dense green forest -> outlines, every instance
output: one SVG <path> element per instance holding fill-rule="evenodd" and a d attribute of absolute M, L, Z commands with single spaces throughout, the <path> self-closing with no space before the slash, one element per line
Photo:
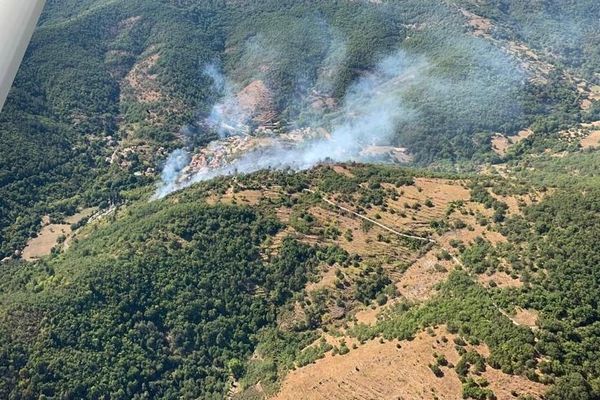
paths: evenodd
<path fill-rule="evenodd" d="M 464 1 L 458 2 L 473 11 L 490 18 L 501 23 L 494 33 L 499 37 L 509 37 L 521 40 L 529 44 L 535 49 L 549 50 L 552 54 L 552 62 L 574 68 L 582 73 L 587 78 L 598 84 L 599 77 L 597 73 L 600 54 L 599 40 L 600 28 L 597 19 L 600 8 L 597 2 L 551 0 L 538 2 L 502 1 L 493 0 L 477 4 L 470 1 Z"/>
<path fill-rule="evenodd" d="M 347 265 L 352 261 L 349 254 L 334 246 L 310 246 L 290 237 L 285 237 L 277 254 L 265 257 L 265 247 L 285 226 L 275 218 L 271 208 L 234 205 L 208 205 L 206 197 L 209 192 L 224 192 L 230 183 L 230 179 L 218 179 L 164 200 L 149 203 L 144 195 L 133 208 L 126 207 L 87 228 L 65 253 L 54 251 L 52 257 L 34 263 L 10 262 L 1 265 L 0 306 L 0 355 L 1 365 L 0 394 L 3 398 L 26 399 L 42 396 L 48 398 L 195 398 L 220 399 L 232 382 L 245 374 L 246 362 L 258 344 L 275 354 L 283 344 L 289 349 L 280 356 L 280 368 L 289 367 L 306 341 L 314 337 L 313 327 L 307 326 L 299 332 L 287 333 L 288 345 L 269 335 L 287 335 L 275 328 L 278 317 L 315 274 L 319 263 Z M 288 195 L 298 194 L 314 182 L 321 181 L 323 172 L 298 174 L 264 172 L 254 176 L 240 178 L 240 184 L 251 188 L 259 182 L 282 186 Z M 411 171 L 366 166 L 358 170 L 357 182 L 370 179 L 411 183 Z M 376 286 L 381 277 L 370 273 L 357 285 L 357 298 L 369 302 L 381 289 Z M 284 204 L 290 201 L 287 196 L 277 200 Z M 309 195 L 308 205 L 317 201 Z"/>
<path fill-rule="evenodd" d="M 256 341 L 254 333 L 275 321 L 278 306 L 306 283 L 316 256 L 314 251 L 293 241 L 286 242 L 278 257 L 267 263 L 261 260 L 259 246 L 266 236 L 276 233 L 281 224 L 245 207 L 208 207 L 188 202 L 171 207 L 155 204 L 139 208 L 115 221 L 107 228 L 94 233 L 64 258 L 27 266 L 9 264 L 2 266 L 2 367 L 0 393 L 3 398 L 31 398 L 38 395 L 65 398 L 191 398 L 221 398 L 233 364 L 248 357 Z"/>

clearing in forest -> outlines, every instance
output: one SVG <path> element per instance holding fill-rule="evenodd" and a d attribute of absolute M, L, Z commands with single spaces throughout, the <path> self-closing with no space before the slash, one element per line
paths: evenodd
<path fill-rule="evenodd" d="M 600 129 L 592 131 L 589 135 L 581 139 L 580 144 L 583 149 L 587 149 L 600 147 Z"/>
<path fill-rule="evenodd" d="M 50 223 L 50 216 L 45 216 L 42 220 L 42 228 L 36 237 L 29 240 L 22 253 L 22 258 L 27 261 L 32 261 L 51 254 L 52 249 L 63 239 L 66 247 L 72 234 L 71 224 L 79 223 L 83 219 L 88 217 L 94 212 L 95 208 L 88 208 L 72 216 L 66 218 L 64 223 Z"/>

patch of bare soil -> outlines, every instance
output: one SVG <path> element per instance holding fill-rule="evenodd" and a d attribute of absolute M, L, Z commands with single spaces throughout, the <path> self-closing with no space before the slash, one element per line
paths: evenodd
<path fill-rule="evenodd" d="M 582 110 L 586 110 L 590 108 L 594 101 L 600 100 L 600 86 L 596 85 L 589 87 L 585 81 L 578 81 L 577 84 L 577 89 L 581 96 L 580 107 Z"/>
<path fill-rule="evenodd" d="M 79 222 L 83 219 L 89 217 L 97 211 L 97 207 L 90 207 L 92 208 L 88 208 L 84 209 L 73 215 L 65 218 L 65 222 L 68 224 L 74 224 Z"/>
<path fill-rule="evenodd" d="M 221 202 L 228 203 L 234 203 L 249 205 L 256 205 L 262 200 L 267 197 L 267 192 L 260 190 L 245 190 L 237 192 L 232 192 L 234 191 L 230 190 L 221 198 Z"/>
<path fill-rule="evenodd" d="M 462 14 L 467 18 L 467 22 L 469 26 L 473 29 L 473 33 L 477 36 L 484 37 L 489 37 L 493 28 L 493 24 L 491 20 L 484 17 L 479 16 L 466 10 L 461 9 Z"/>
<path fill-rule="evenodd" d="M 511 318 L 519 325 L 533 328 L 537 327 L 538 315 L 539 317 L 537 310 L 529 309 L 517 308 L 515 315 Z"/>
<path fill-rule="evenodd" d="M 597 148 L 600 147 L 600 129 L 596 130 L 594 130 L 580 141 L 580 144 L 583 149 Z"/>
<path fill-rule="evenodd" d="M 42 228 L 36 237 L 29 240 L 22 253 L 22 258 L 27 261 L 32 261 L 51 254 L 51 250 L 59 243 L 59 239 L 63 238 L 65 248 L 67 248 L 72 237 L 72 233 L 71 224 L 77 223 L 83 219 L 91 216 L 96 209 L 94 208 L 89 208 L 81 211 L 76 214 L 65 219 L 65 223 L 59 224 L 51 224 L 49 216 L 45 216 L 42 221 Z"/>
<path fill-rule="evenodd" d="M 429 299 L 432 295 L 437 284 L 445 281 L 448 275 L 455 267 L 455 262 L 439 260 L 436 256 L 440 251 L 438 248 L 434 248 L 409 267 L 396 283 L 396 286 L 399 293 L 406 298 L 413 301 L 423 301 Z"/>
<path fill-rule="evenodd" d="M 590 99 L 593 100 L 600 100 L 600 85 L 593 85 L 590 89 Z"/>
<path fill-rule="evenodd" d="M 395 342 L 382 343 L 370 342 L 343 356 L 327 357 L 310 365 L 292 372 L 285 380 L 279 394 L 273 398 L 277 400 L 356 399 L 431 399 L 434 392 L 439 398 L 452 399 L 461 399 L 461 383 L 457 376 L 442 379 L 436 378 L 427 365 L 433 358 L 430 344 L 417 339 L 411 342 L 402 343 L 402 348 L 398 349 Z"/>
<path fill-rule="evenodd" d="M 276 210 L 276 215 L 278 220 L 286 224 L 290 222 L 290 219 L 292 211 L 291 208 L 287 207 L 281 207 Z"/>
<path fill-rule="evenodd" d="M 269 198 L 274 198 L 278 196 L 278 193 L 274 191 L 265 189 L 247 189 L 235 191 L 230 186 L 224 194 L 211 193 L 206 199 L 206 202 L 211 205 L 214 205 L 218 203 L 229 204 L 250 205 L 254 206 L 259 204 L 262 201 Z"/>
<path fill-rule="evenodd" d="M 514 145 L 518 143 L 532 135 L 533 133 L 531 130 L 527 129 L 525 130 L 521 130 L 517 135 L 513 136 L 508 136 L 501 134 L 496 134 L 493 136 L 491 141 L 492 145 L 492 150 L 501 156 L 506 155 L 507 151 Z"/>
<path fill-rule="evenodd" d="M 336 173 L 344 175 L 350 178 L 356 177 L 355 176 L 351 171 L 351 170 L 344 166 L 340 165 L 334 165 L 332 168 Z"/>
<path fill-rule="evenodd" d="M 497 271 L 490 275 L 484 274 L 478 275 L 478 281 L 486 287 L 490 287 L 492 280 L 496 285 L 497 287 L 504 288 L 518 288 L 523 286 L 523 282 L 517 278 L 514 278 L 505 272 L 501 271 Z"/>
<path fill-rule="evenodd" d="M 415 185 L 402 187 L 398 189 L 388 184 L 382 185 L 387 189 L 395 189 L 399 195 L 396 200 L 387 199 L 389 208 L 394 210 L 394 214 L 373 209 L 367 213 L 370 218 L 378 218 L 382 224 L 405 231 L 425 233 L 430 231 L 430 222 L 443 217 L 449 203 L 460 200 L 467 201 L 470 197 L 469 190 L 463 186 L 461 181 L 457 181 L 434 178 L 415 178 Z M 425 204 L 430 201 L 429 207 Z"/>
<path fill-rule="evenodd" d="M 122 102 L 135 102 L 143 104 L 147 110 L 144 116 L 144 121 L 155 126 L 162 126 L 170 115 L 181 113 L 185 108 L 184 102 L 179 98 L 173 96 L 163 90 L 159 78 L 158 70 L 156 67 L 159 62 L 161 57 L 159 52 L 155 47 L 151 47 L 146 50 L 145 55 L 128 71 L 124 72 L 124 77 L 121 81 L 121 91 L 120 98 Z M 126 124 L 124 123 L 120 125 L 120 135 L 124 138 L 128 139 L 135 138 L 135 133 L 139 128 L 138 124 Z"/>
<path fill-rule="evenodd" d="M 492 145 L 492 149 L 498 154 L 502 156 L 506 154 L 511 145 L 510 141 L 509 140 L 506 136 L 498 134 L 497 134 L 493 136 L 491 141 Z"/>
<path fill-rule="evenodd" d="M 519 131 L 517 135 L 515 136 L 510 137 L 512 143 L 517 143 L 529 137 L 533 134 L 533 131 L 529 129 L 525 129 L 520 131 Z"/>
<path fill-rule="evenodd" d="M 152 68 L 156 65 L 160 58 L 160 54 L 156 53 L 149 56 L 145 59 L 135 64 L 125 78 L 126 90 L 123 92 L 132 96 L 138 101 L 143 103 L 154 102 L 161 100 L 163 96 L 157 82 L 157 75 L 151 72 Z"/>
<path fill-rule="evenodd" d="M 416 400 L 425 399 L 462 399 L 462 383 L 453 368 L 441 367 L 445 376 L 437 378 L 428 366 L 436 360 L 434 354 L 443 355 L 452 364 L 456 365 L 460 358 L 453 341 L 455 336 L 450 334 L 440 327 L 431 335 L 422 331 L 411 341 L 394 341 L 383 343 L 371 341 L 344 355 L 328 356 L 311 364 L 291 372 L 285 379 L 279 393 L 271 399 L 278 400 L 314 400 L 323 399 L 332 400 L 387 399 L 391 400 L 404 399 Z M 482 376 L 489 381 L 489 387 L 500 400 L 515 398 L 510 393 L 527 394 L 539 399 L 545 390 L 545 385 L 529 381 L 525 377 L 508 375 L 488 367 Z M 485 346 L 470 347 L 485 357 L 489 355 L 489 351 Z"/>
<path fill-rule="evenodd" d="M 504 373 L 500 370 L 496 370 L 488 367 L 486 371 L 482 373 L 482 377 L 486 379 L 490 383 L 489 387 L 495 394 L 498 400 L 512 400 L 516 398 L 512 393 L 517 393 L 519 395 L 529 395 L 536 399 L 542 399 L 547 387 L 539 383 L 533 382 L 523 377 L 510 375 Z"/>
<path fill-rule="evenodd" d="M 276 114 L 273 102 L 272 94 L 263 81 L 259 80 L 255 80 L 248 85 L 237 94 L 238 103 L 244 114 L 249 115 L 255 123 L 262 125 L 271 122 L 276 118 Z"/>
<path fill-rule="evenodd" d="M 600 121 L 593 121 L 595 122 L 587 123 L 583 123 L 580 125 L 584 128 L 589 129 L 600 128 Z"/>
<path fill-rule="evenodd" d="M 357 323 L 367 325 L 374 325 L 377 321 L 377 316 L 381 311 L 381 307 L 369 307 L 371 308 L 366 308 L 359 311 L 355 313 L 355 317 L 357 321 Z"/>
<path fill-rule="evenodd" d="M 417 200 L 422 200 L 431 199 L 434 205 L 434 209 L 439 210 L 446 207 L 449 203 L 453 201 L 469 199 L 470 193 L 468 189 L 464 186 L 462 181 L 434 178 L 416 178 L 414 186 L 407 187 L 404 194 L 409 197 L 413 197 Z"/>
<path fill-rule="evenodd" d="M 583 110 L 587 110 L 592 106 L 592 102 L 589 99 L 585 98 L 581 100 L 580 104 L 580 108 Z"/>
<path fill-rule="evenodd" d="M 306 291 L 309 292 L 320 289 L 327 288 L 333 288 L 336 280 L 336 273 L 335 275 L 336 268 L 332 267 L 328 267 L 320 278 L 317 282 L 309 282 L 306 286 Z"/>
<path fill-rule="evenodd" d="M 379 226 L 374 225 L 368 229 L 364 229 L 363 221 L 346 213 L 342 213 L 338 210 L 333 210 L 320 207 L 312 207 L 308 209 L 322 227 L 329 226 L 336 226 L 342 234 L 336 239 L 317 240 L 322 244 L 327 242 L 336 244 L 351 254 L 357 254 L 365 258 L 374 258 L 383 261 L 391 259 L 397 262 L 404 262 L 413 263 L 415 252 L 410 250 L 400 243 L 397 237 Z M 311 237 L 306 235 L 303 240 L 310 244 Z M 346 237 L 349 230 L 351 234 L 351 241 Z"/>
<path fill-rule="evenodd" d="M 49 224 L 44 226 L 38 234 L 38 236 L 30 240 L 22 253 L 22 258 L 27 261 L 32 261 L 40 258 L 44 256 L 50 255 L 52 248 L 57 245 L 60 237 L 65 237 L 71 233 L 71 229 L 69 224 Z"/>
<path fill-rule="evenodd" d="M 212 206 L 218 204 L 221 197 L 221 196 L 215 193 L 213 193 L 211 194 L 205 198 L 206 203 Z"/>

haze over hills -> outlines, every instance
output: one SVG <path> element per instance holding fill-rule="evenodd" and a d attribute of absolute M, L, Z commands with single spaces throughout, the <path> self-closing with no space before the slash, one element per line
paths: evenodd
<path fill-rule="evenodd" d="M 111 399 L 154 398 L 250 399 L 395 398 L 425 399 L 600 399 L 598 324 L 600 194 L 597 169 L 600 143 L 600 6 L 594 1 L 337 1 L 49 0 L 0 119 L 0 321 L 0 398 Z"/>

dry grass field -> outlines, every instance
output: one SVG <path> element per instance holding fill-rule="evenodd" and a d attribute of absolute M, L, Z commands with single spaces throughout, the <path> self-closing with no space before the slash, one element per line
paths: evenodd
<path fill-rule="evenodd" d="M 35 238 L 30 239 L 22 253 L 22 258 L 27 261 L 32 261 L 51 254 L 52 248 L 59 244 L 60 241 L 64 241 L 65 247 L 68 247 L 69 242 L 72 237 L 72 233 L 71 224 L 77 223 L 83 219 L 89 217 L 96 209 L 90 208 L 81 211 L 74 215 L 66 218 L 64 223 L 50 223 L 50 219 L 47 215 L 43 218 L 41 230 Z"/>
<path fill-rule="evenodd" d="M 444 377 L 436 377 L 428 365 L 435 361 L 435 354 L 444 356 L 450 364 L 456 365 L 460 357 L 454 345 L 455 337 L 440 326 L 432 335 L 426 332 L 421 332 L 411 341 L 393 341 L 382 343 L 378 341 L 370 341 L 344 355 L 328 356 L 310 365 L 293 371 L 285 378 L 280 392 L 272 400 L 399 400 L 443 399 L 454 400 L 462 398 L 462 385 L 458 375 L 452 368 L 442 367 Z M 542 384 L 531 382 L 525 378 L 505 374 L 488 366 L 479 376 L 472 372 L 471 376 L 489 381 L 489 388 L 493 390 L 499 400 L 515 399 L 514 392 L 518 395 L 530 395 L 538 400 L 546 388 Z M 488 349 L 481 345 L 476 347 L 468 346 L 467 349 L 476 351 L 484 357 L 489 355 Z"/>

